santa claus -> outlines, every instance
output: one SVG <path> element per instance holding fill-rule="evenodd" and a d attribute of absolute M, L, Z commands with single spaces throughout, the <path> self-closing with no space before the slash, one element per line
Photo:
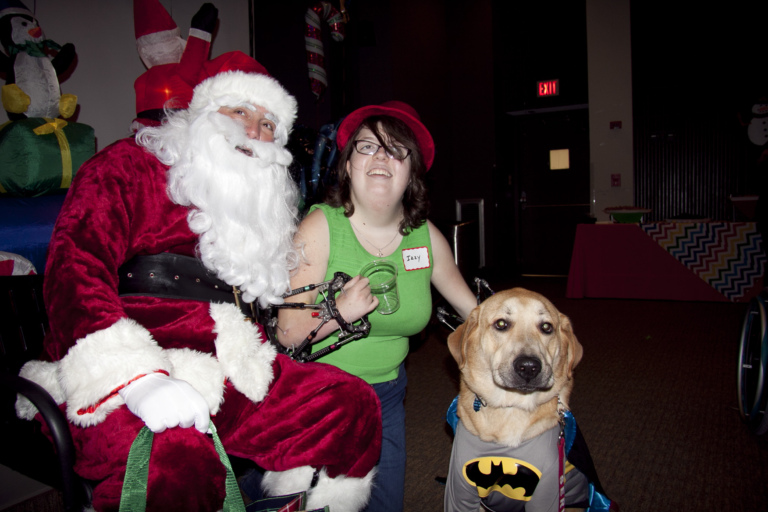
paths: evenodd
<path fill-rule="evenodd" d="M 257 308 L 281 302 L 298 257 L 291 243 L 296 221 L 296 190 L 286 171 L 292 155 L 284 148 L 296 114 L 296 100 L 252 58 L 237 51 L 209 61 L 187 109 L 171 112 L 163 126 L 147 128 L 104 149 L 81 167 L 66 199 L 51 239 L 44 290 L 51 330 L 45 341 L 45 360 L 28 362 L 20 373 L 47 389 L 67 414 L 77 450 L 76 472 L 95 483 L 93 505 L 98 510 L 118 510 L 129 447 L 144 424 L 155 433 L 149 468 L 147 510 L 220 510 L 225 496 L 225 470 L 206 431 L 212 419 L 228 454 L 252 460 L 267 471 L 263 485 L 272 496 L 309 489 L 309 509 L 329 505 L 334 512 L 360 510 L 366 502 L 380 449 L 381 421 L 375 392 L 362 381 L 329 365 L 294 362 L 266 342 L 258 324 L 246 321 Z M 31 403 L 21 398 L 16 406 L 20 417 L 31 418 L 37 413 Z"/>

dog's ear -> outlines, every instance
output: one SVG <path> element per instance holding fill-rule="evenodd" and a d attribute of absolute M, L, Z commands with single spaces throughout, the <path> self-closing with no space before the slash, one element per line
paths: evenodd
<path fill-rule="evenodd" d="M 474 335 L 477 325 L 477 318 L 479 314 L 479 307 L 475 307 L 470 314 L 467 320 L 458 327 L 454 332 L 450 334 L 447 340 L 448 348 L 458 365 L 459 369 L 462 369 L 466 361 L 468 341 L 469 337 Z"/>
<path fill-rule="evenodd" d="M 568 370 L 567 374 L 568 378 L 571 378 L 573 374 L 573 370 L 580 361 L 583 354 L 583 347 L 577 339 L 575 335 L 569 318 L 561 313 L 560 314 L 560 333 L 563 340 L 564 340 L 563 345 L 567 350 L 567 364 Z"/>

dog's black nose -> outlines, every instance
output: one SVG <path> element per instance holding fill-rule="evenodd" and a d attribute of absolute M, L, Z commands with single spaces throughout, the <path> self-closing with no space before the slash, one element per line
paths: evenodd
<path fill-rule="evenodd" d="M 535 378 L 540 374 L 542 367 L 541 361 L 537 358 L 533 357 L 518 357 L 513 363 L 514 371 L 527 382 L 529 382 Z"/>

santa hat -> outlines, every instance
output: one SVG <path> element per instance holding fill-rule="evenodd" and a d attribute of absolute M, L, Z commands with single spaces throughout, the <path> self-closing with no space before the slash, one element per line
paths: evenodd
<path fill-rule="evenodd" d="M 35 15 L 21 2 L 18 0 L 0 0 L 0 17 L 8 15 L 18 15 L 18 14 L 30 16 L 31 18 L 36 19 Z"/>
<path fill-rule="evenodd" d="M 201 113 L 215 111 L 224 106 L 234 107 L 245 104 L 257 105 L 265 108 L 276 117 L 275 143 L 285 146 L 297 114 L 297 101 L 275 79 L 270 76 L 265 68 L 254 59 L 239 51 L 233 51 L 222 55 L 205 63 L 200 78 L 200 83 L 195 88 L 189 107 L 190 114 L 195 117 Z"/>
<path fill-rule="evenodd" d="M 179 62 L 183 51 L 185 42 L 180 36 L 180 30 L 172 18 L 158 0 L 134 0 L 134 21 L 135 35 L 138 52 L 145 65 L 149 68 L 159 65 Z"/>
<path fill-rule="evenodd" d="M 404 122 L 413 132 L 427 170 L 430 169 L 434 160 L 435 150 L 434 142 L 430 133 L 421 121 L 418 113 L 412 106 L 400 101 L 391 101 L 380 104 L 362 107 L 352 112 L 342 121 L 337 133 L 337 146 L 343 150 L 352 135 L 366 118 L 373 116 L 391 116 Z"/>

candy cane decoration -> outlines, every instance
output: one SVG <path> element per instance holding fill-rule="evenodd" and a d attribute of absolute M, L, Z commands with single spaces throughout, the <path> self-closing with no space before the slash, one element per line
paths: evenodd
<path fill-rule="evenodd" d="M 307 61 L 310 83 L 312 91 L 319 100 L 327 86 L 327 76 L 324 61 L 324 53 L 322 40 L 321 19 L 325 20 L 330 25 L 333 41 L 341 42 L 344 38 L 344 19 L 341 13 L 327 1 L 320 1 L 306 11 L 305 16 L 306 29 L 305 34 L 305 46 L 307 53 Z"/>

